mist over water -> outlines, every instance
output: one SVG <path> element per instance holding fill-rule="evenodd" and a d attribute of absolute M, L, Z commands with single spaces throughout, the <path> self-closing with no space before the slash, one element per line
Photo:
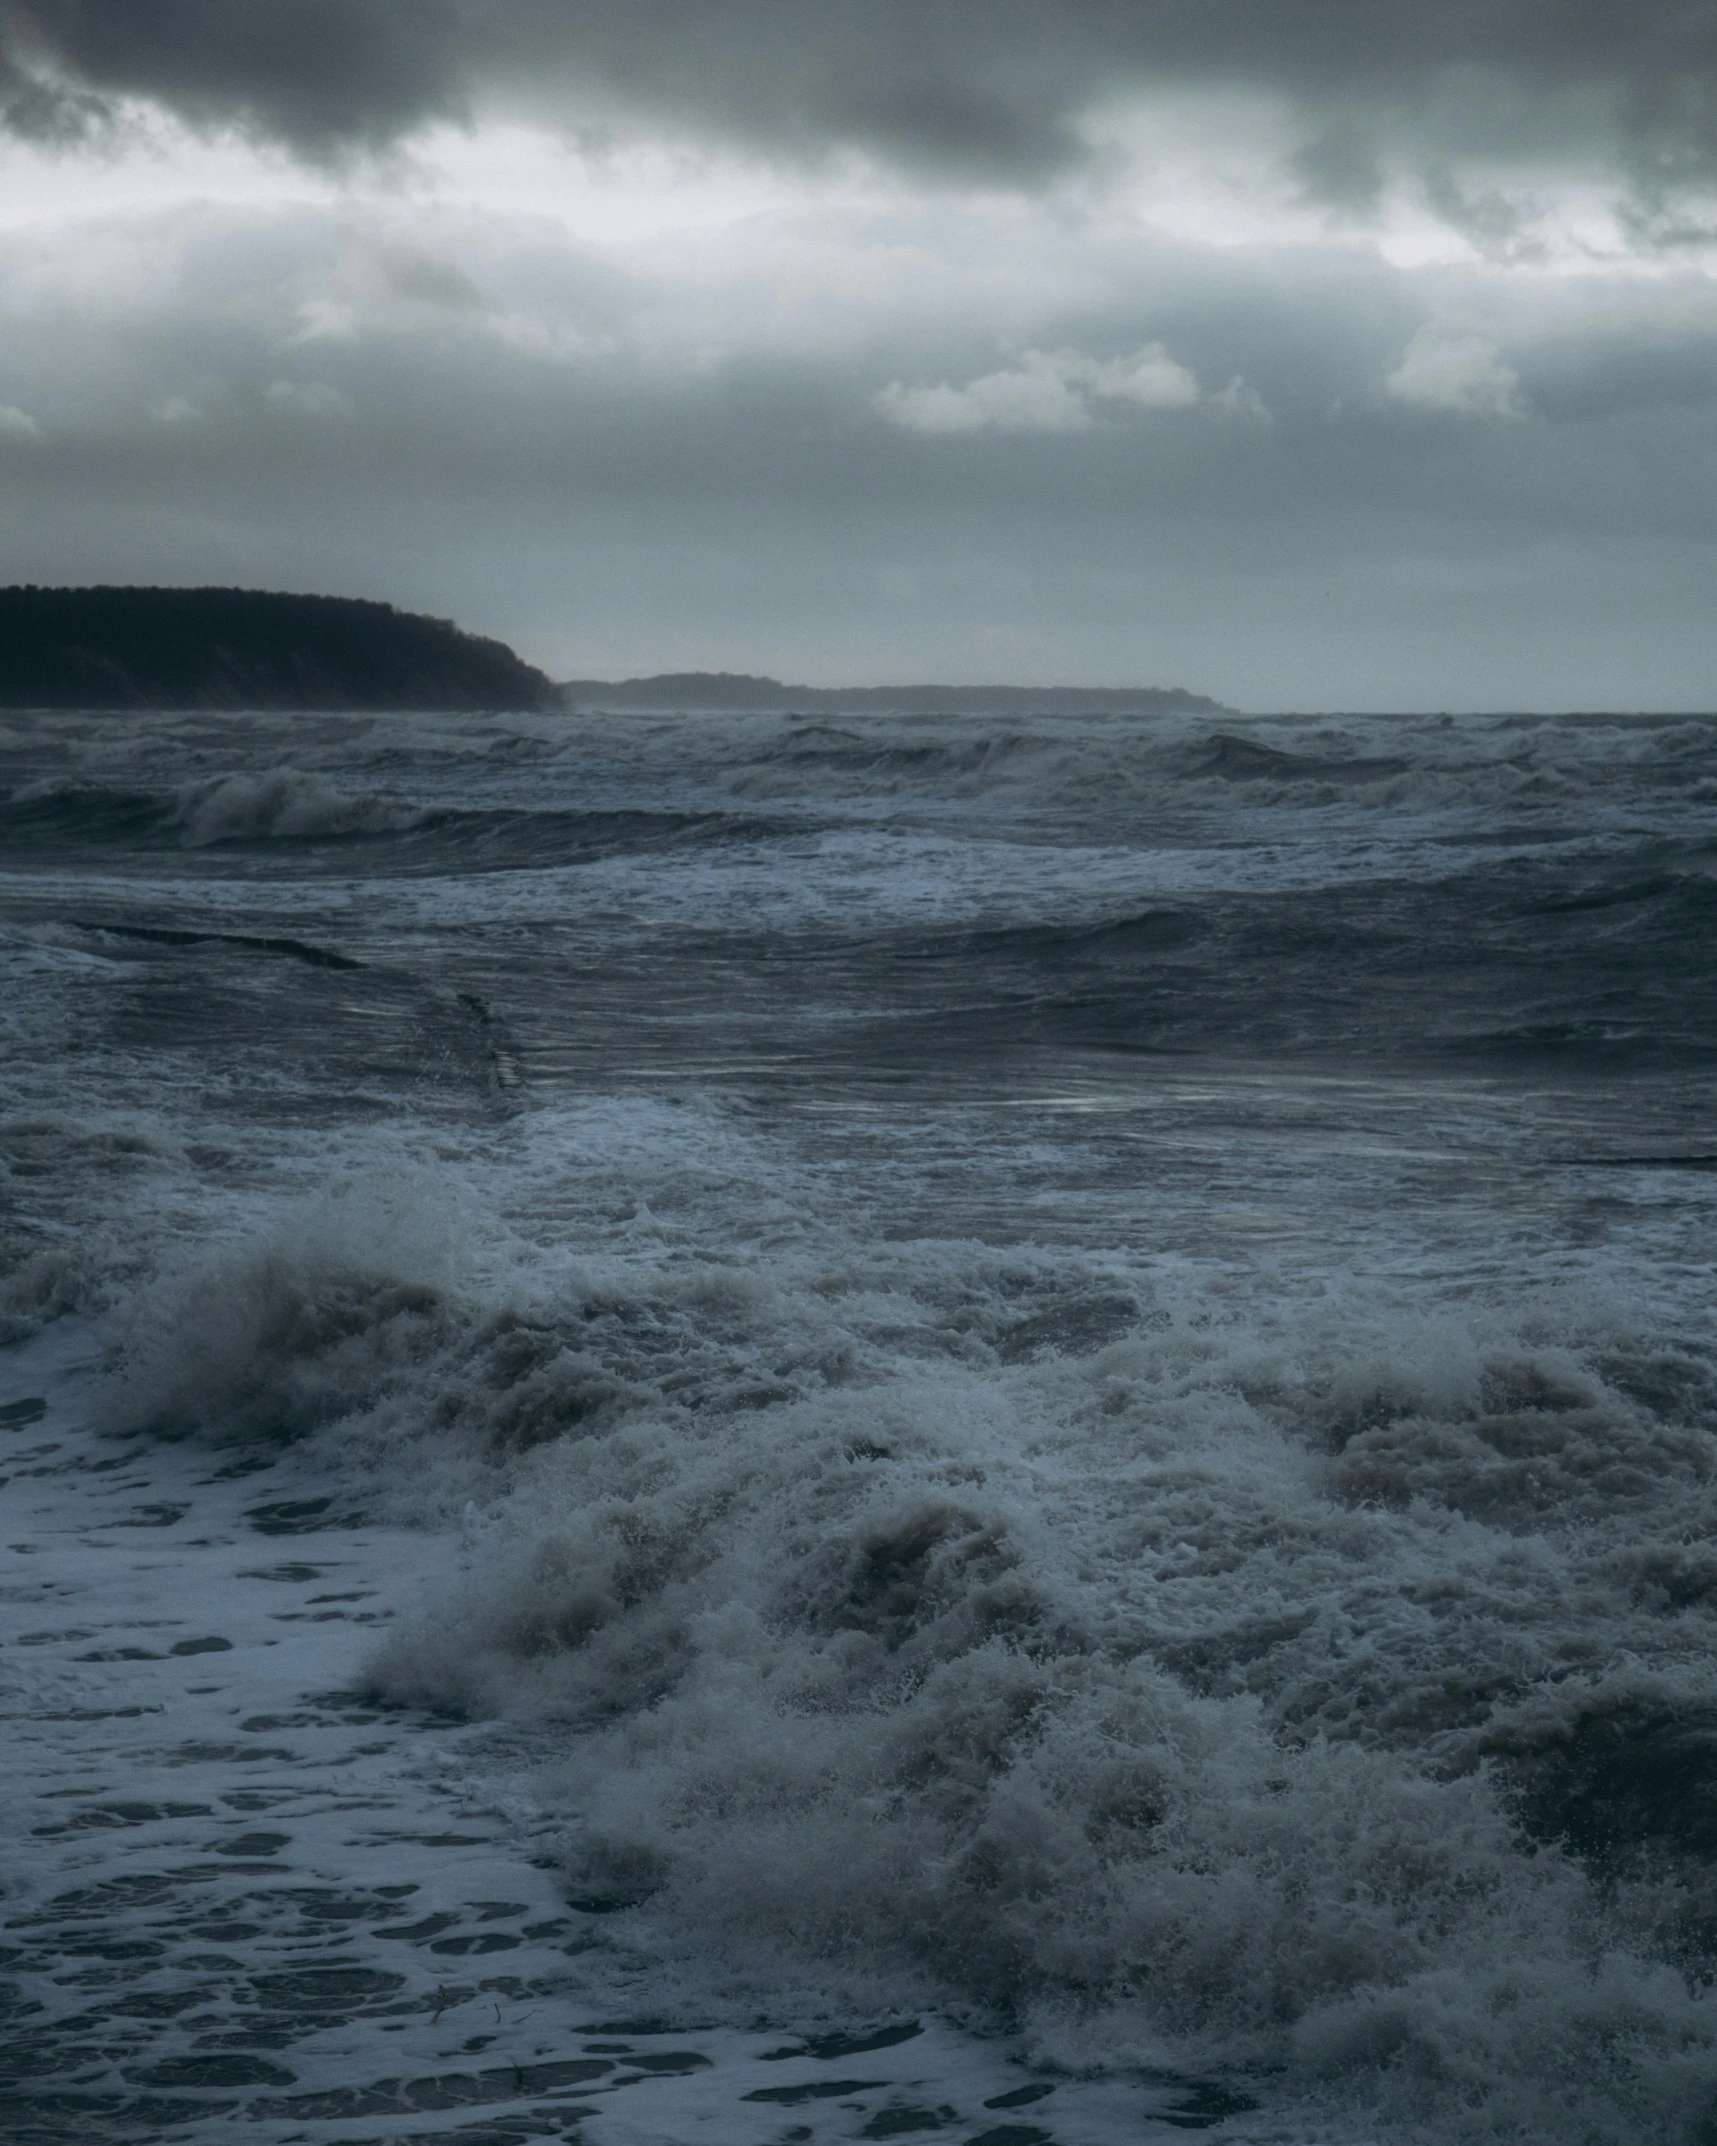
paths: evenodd
<path fill-rule="evenodd" d="M 1700 720 L 1490 719 L 107 717 L 10 717 L 0 739 L 0 1018 L 9 1041 L 0 1421 L 17 1452 L 5 1699 L 30 1755 L 12 1799 L 6 1977 L 25 2054 L 9 2094 L 29 2139 L 484 2137 L 1092 2140 L 1707 2142 L 1717 2133 L 1716 1369 L 1711 1314 L 1717 1039 L 1717 748 Z M 62 1798 L 151 1815 L 65 1832 Z M 482 1811 L 485 1841 L 416 1816 Z"/>

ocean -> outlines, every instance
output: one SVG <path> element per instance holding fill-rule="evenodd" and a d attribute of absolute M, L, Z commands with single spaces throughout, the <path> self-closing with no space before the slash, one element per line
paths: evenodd
<path fill-rule="evenodd" d="M 954 2146 L 1455 2142 L 1692 2146 L 1717 2140 L 1717 1394 L 1711 1220 L 1717 1193 L 1717 730 L 1687 717 L 9 716 L 0 719 L 0 1008 L 6 1217 L 0 1302 L 4 1573 L 0 2129 L 9 2146 L 574 2140 L 593 2146 L 739 2146 L 940 2136 Z"/>

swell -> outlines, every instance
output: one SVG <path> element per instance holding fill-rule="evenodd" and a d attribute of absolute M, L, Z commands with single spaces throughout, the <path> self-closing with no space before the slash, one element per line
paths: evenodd
<path fill-rule="evenodd" d="M 261 777 L 229 777 L 168 792 L 69 784 L 39 785 L 20 790 L 0 807 L 0 843 L 21 860 L 44 866 L 94 855 L 154 857 L 194 851 L 212 868 L 225 856 L 278 858 L 293 869 L 380 877 L 547 868 L 614 855 L 760 839 L 781 830 L 778 822 L 714 811 L 437 808 L 339 788 L 321 777 L 276 769 Z"/>
<path fill-rule="evenodd" d="M 813 934 L 772 944 L 703 938 L 696 955 L 752 974 L 746 1014 L 793 1031 L 799 1047 L 895 1062 L 982 1063 L 1015 1046 L 1359 1065 L 1554 1066 L 1577 1076 L 1707 1064 L 1717 1053 L 1717 883 L 1701 850 L 1665 858 L 1654 851 L 1649 872 L 1628 855 L 1601 871 L 1563 859 L 1471 869 L 1426 882 L 1397 880 L 1179 900 L 1092 922 L 881 932 L 860 937 Z M 822 1044 L 802 1023 L 810 1003 L 843 1016 Z M 672 946 L 663 946 L 663 978 L 678 977 Z"/>
<path fill-rule="evenodd" d="M 312 967 L 355 971 L 365 966 L 361 960 L 291 937 L 212 932 L 104 921 L 72 920 L 78 929 L 170 947 L 221 946 L 277 954 Z"/>
<path fill-rule="evenodd" d="M 50 781 L 24 786 L 0 806 L 0 829 L 10 845 L 40 851 L 66 846 L 198 849 L 233 843 L 309 840 L 392 831 L 416 825 L 423 815 L 415 808 L 366 793 L 348 793 L 320 775 L 279 766 L 257 773 L 235 773 L 161 792 L 76 782 Z"/>
<path fill-rule="evenodd" d="M 1189 716 L 1079 722 L 973 717 L 958 720 L 792 725 L 740 760 L 736 787 L 756 796 L 813 794 L 882 800 L 977 801 L 1052 810 L 1159 812 L 1363 806 L 1383 810 L 1507 810 L 1532 815 L 1588 812 L 1648 798 L 1677 803 L 1708 798 L 1717 782 L 1710 723 L 1694 718 L 1664 721 L 1471 718 L 1263 717 L 1217 730 Z"/>
<path fill-rule="evenodd" d="M 1209 739 L 1199 774 L 1213 775 L 1234 783 L 1264 780 L 1282 783 L 1301 782 L 1368 784 L 1404 772 L 1410 764 L 1401 758 L 1357 755 L 1320 755 L 1289 751 L 1251 739 L 1219 733 Z"/>

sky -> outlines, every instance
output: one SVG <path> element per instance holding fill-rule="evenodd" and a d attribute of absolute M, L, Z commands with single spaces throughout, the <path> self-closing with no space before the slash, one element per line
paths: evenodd
<path fill-rule="evenodd" d="M 1717 706 L 1717 5 L 1690 0 L 969 0 L 0 0 L 0 581 L 250 584 L 381 598 L 502 637 L 557 677 L 729 668 L 813 683 L 1183 684 L 1249 710 L 1698 709 Z"/>

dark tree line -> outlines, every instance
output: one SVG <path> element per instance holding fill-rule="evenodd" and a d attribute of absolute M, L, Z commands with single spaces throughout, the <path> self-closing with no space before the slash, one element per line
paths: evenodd
<path fill-rule="evenodd" d="M 406 613 L 380 602 L 219 588 L 102 587 L 74 589 L 16 586 L 0 590 L 0 706 L 153 709 L 242 708 L 321 710 L 518 709 L 558 704 L 554 685 L 502 643 L 466 634 L 448 621 Z"/>
<path fill-rule="evenodd" d="M 960 714 L 1225 712 L 1216 701 L 1181 688 L 1087 688 L 1083 687 L 922 685 L 822 688 L 782 683 L 772 678 L 738 674 L 697 672 L 665 674 L 616 682 L 573 680 L 558 689 L 570 709 L 729 710 L 754 712 L 835 713 L 887 712 Z"/>

